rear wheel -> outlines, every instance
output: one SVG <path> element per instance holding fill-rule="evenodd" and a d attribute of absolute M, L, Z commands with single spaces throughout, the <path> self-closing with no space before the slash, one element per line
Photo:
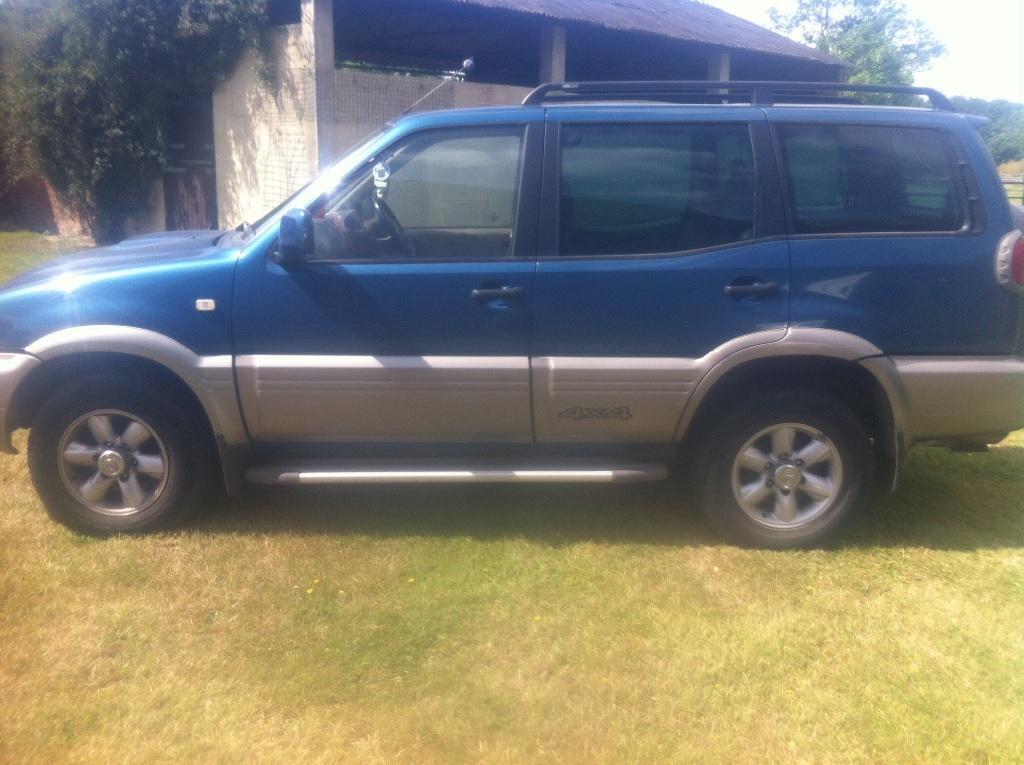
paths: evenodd
<path fill-rule="evenodd" d="M 89 380 L 56 395 L 43 404 L 31 429 L 29 441 L 29 465 L 33 481 L 51 516 L 68 526 L 89 533 L 109 533 L 147 530 L 181 520 L 202 496 L 209 483 L 211 454 L 201 429 L 189 423 L 187 413 L 157 390 L 137 391 L 104 379 Z"/>
<path fill-rule="evenodd" d="M 835 533 L 869 496 L 873 478 L 870 440 L 857 416 L 841 402 L 814 393 L 782 393 L 762 398 L 754 409 L 737 411 L 720 423 L 709 445 L 709 453 L 703 463 L 703 510 L 713 524 L 737 542 L 765 547 L 786 548 L 819 544 Z"/>

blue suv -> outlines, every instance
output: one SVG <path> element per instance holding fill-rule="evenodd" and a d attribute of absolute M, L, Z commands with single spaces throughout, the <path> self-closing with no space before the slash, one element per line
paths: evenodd
<path fill-rule="evenodd" d="M 0 447 L 11 452 L 11 431 L 29 427 L 29 466 L 36 487 L 53 518 L 88 533 L 139 531 L 181 519 L 211 485 L 433 482 L 606 482 L 660 479 L 676 468 L 689 475 L 692 498 L 723 533 L 742 543 L 787 548 L 821 542 L 879 489 L 894 490 L 906 449 L 918 442 L 980 449 L 1024 425 L 1024 242 L 973 117 L 956 114 L 942 94 L 918 89 L 794 83 L 587 83 L 543 85 L 520 106 L 415 114 L 368 139 L 257 223 L 226 232 L 176 232 L 145 236 L 49 264 L 8 282 L 0 296 Z M 850 104 L 857 90 L 931 97 L 933 108 Z"/>

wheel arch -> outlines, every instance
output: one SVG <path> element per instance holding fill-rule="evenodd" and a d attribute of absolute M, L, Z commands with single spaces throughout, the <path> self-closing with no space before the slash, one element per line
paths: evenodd
<path fill-rule="evenodd" d="M 59 383 L 70 375 L 98 372 L 145 375 L 153 384 L 168 385 L 199 417 L 215 443 L 229 488 L 236 485 L 237 451 L 249 443 L 236 396 L 231 355 L 200 356 L 171 338 L 149 330 L 115 326 L 73 327 L 48 335 L 27 346 L 26 351 L 40 360 L 14 391 L 8 417 L 11 427 L 28 427 L 40 405 Z"/>
<path fill-rule="evenodd" d="M 767 385 L 821 391 L 839 398 L 852 408 L 865 424 L 876 444 L 880 482 L 894 488 L 898 479 L 899 465 L 913 436 L 908 431 L 907 398 L 895 366 L 877 347 L 860 337 L 839 331 L 819 329 L 791 329 L 779 340 L 745 347 L 715 360 L 697 384 L 680 417 L 675 436 L 684 448 L 702 430 L 713 426 L 716 413 L 740 400 L 754 396 Z"/>

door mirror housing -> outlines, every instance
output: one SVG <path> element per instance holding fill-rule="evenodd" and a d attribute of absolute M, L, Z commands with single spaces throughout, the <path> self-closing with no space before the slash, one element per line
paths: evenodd
<path fill-rule="evenodd" d="M 277 249 L 274 256 L 275 261 L 286 268 L 295 268 L 310 259 L 314 252 L 314 228 L 312 216 L 305 209 L 292 209 L 285 213 L 280 220 Z"/>

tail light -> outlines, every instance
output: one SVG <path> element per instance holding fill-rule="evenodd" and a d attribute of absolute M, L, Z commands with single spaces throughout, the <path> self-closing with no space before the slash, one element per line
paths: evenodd
<path fill-rule="evenodd" d="M 1003 237 L 997 250 L 996 265 L 996 277 L 998 282 L 1004 286 L 1020 288 L 1024 287 L 1024 235 L 1019 231 L 1015 230 Z"/>
<path fill-rule="evenodd" d="M 1024 286 L 1024 236 L 1021 236 L 1016 239 L 1011 258 L 1011 277 L 1014 283 L 1020 286 Z"/>

